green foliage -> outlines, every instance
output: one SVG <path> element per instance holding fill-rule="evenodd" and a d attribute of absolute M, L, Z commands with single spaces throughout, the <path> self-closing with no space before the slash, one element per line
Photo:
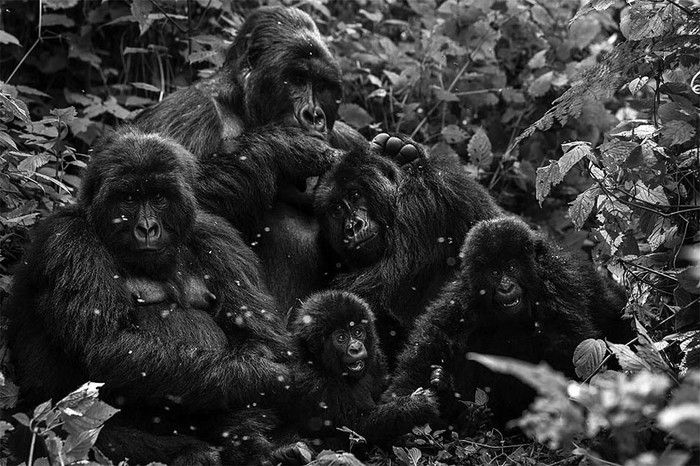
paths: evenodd
<path fill-rule="evenodd" d="M 573 360 L 582 383 L 569 381 L 544 367 L 479 358 L 535 384 L 540 396 L 519 425 L 557 452 L 536 443 L 513 443 L 496 431 L 484 429 L 486 394 L 478 389 L 472 407 L 474 434 L 415 429 L 413 443 L 371 457 L 377 464 L 571 464 L 571 452 L 594 460 L 602 440 L 616 456 L 614 461 L 650 465 L 683 464 L 688 448 L 697 448 L 700 335 L 697 311 L 700 300 L 700 246 L 699 219 L 700 153 L 700 12 L 696 0 L 591 1 L 582 6 L 580 0 L 482 0 L 475 2 L 452 0 L 309 0 L 300 5 L 314 16 L 342 64 L 345 92 L 340 117 L 369 137 L 380 131 L 403 131 L 437 152 L 459 158 L 465 171 L 489 187 L 503 206 L 530 219 L 574 249 L 595 243 L 593 257 L 628 288 L 627 314 L 636 319 L 638 338 L 626 346 L 588 339 L 578 347 Z M 6 294 L 11 280 L 10 267 L 19 260 L 32 224 L 58 207 L 72 203 L 90 147 L 102 131 L 121 122 L 180 87 L 213 73 L 248 11 L 260 4 L 293 3 L 289 1 L 192 0 L 187 2 L 43 0 L 39 2 L 7 2 L 0 13 L 3 66 L 0 79 L 0 298 Z M 57 403 L 23 419 L 38 438 L 45 439 L 53 460 L 75 460 L 88 451 L 100 427 L 93 421 L 72 432 L 57 431 L 54 424 L 65 415 Z M 668 451 L 642 453 L 647 434 L 660 431 L 671 435 Z M 17 386 L 0 376 L 0 408 L 11 408 L 17 401 Z M 352 459 L 328 452 L 322 461 L 345 464 Z M 0 438 L 19 423 L 0 421 Z M 1 373 L 9 374 L 5 349 L 0 352 Z M 623 372 L 611 372 L 613 360 Z"/>

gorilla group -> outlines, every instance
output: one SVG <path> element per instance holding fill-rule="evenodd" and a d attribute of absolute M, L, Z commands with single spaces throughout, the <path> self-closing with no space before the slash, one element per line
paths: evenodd
<path fill-rule="evenodd" d="M 100 432 L 97 447 L 113 461 L 189 465 L 306 463 L 313 448 L 347 448 L 349 429 L 364 437 L 369 445 L 388 446 L 419 424 L 461 422 L 464 404 L 478 387 L 489 389 L 489 405 L 499 423 L 518 415 L 533 396 L 531 391 L 508 376 L 497 375 L 465 359 L 469 351 L 511 356 L 535 362 L 544 361 L 571 376 L 573 350 L 582 339 L 603 336 L 622 342 L 631 335 L 620 319 L 624 292 L 502 211 L 487 191 L 450 158 L 432 154 L 406 136 L 381 133 L 370 142 L 337 119 L 341 88 L 341 72 L 310 16 L 295 8 L 263 7 L 247 17 L 216 76 L 177 91 L 101 141 L 85 174 L 77 205 L 60 210 L 41 222 L 15 279 L 5 314 L 9 321 L 9 340 L 25 410 L 51 398 L 58 400 L 88 380 L 105 383 L 101 397 L 121 410 Z"/>

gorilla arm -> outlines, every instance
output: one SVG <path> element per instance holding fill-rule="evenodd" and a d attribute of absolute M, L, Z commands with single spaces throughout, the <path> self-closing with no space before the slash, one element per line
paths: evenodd
<path fill-rule="evenodd" d="M 259 369 L 257 361 L 245 361 L 233 352 L 212 352 L 179 345 L 135 325 L 135 303 L 109 253 L 92 233 L 92 229 L 78 208 L 70 208 L 40 224 L 24 273 L 31 276 L 21 280 L 37 296 L 34 309 L 22 309 L 22 303 L 14 304 L 24 315 L 21 319 L 41 319 L 55 345 L 73 356 L 85 369 L 90 380 L 107 383 L 107 390 L 116 389 L 121 394 L 151 401 L 161 401 L 167 398 L 182 399 L 188 406 L 199 407 L 225 406 L 238 401 L 238 396 L 248 397 L 237 392 L 234 388 L 250 384 Z M 267 387 L 253 385 L 250 390 L 264 391 Z M 19 291 L 18 296 L 32 296 Z"/>
<path fill-rule="evenodd" d="M 248 240 L 258 233 L 264 213 L 271 209 L 278 191 L 280 181 L 291 181 L 301 183 L 308 177 L 319 175 L 329 168 L 337 157 L 337 152 L 331 149 L 324 141 L 307 136 L 300 128 L 267 126 L 250 130 L 230 141 L 231 145 L 220 154 L 209 154 L 200 158 L 199 176 L 195 187 L 197 198 L 202 206 L 208 211 L 222 216 L 240 230 Z"/>

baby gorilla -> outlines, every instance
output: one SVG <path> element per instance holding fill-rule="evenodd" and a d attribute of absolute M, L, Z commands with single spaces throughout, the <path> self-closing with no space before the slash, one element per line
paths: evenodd
<path fill-rule="evenodd" d="M 379 404 L 379 398 L 387 384 L 387 373 L 384 356 L 378 346 L 373 315 L 367 303 L 352 293 L 332 290 L 313 294 L 295 312 L 289 324 L 301 359 L 292 372 L 295 378 L 293 399 L 298 400 L 293 417 L 299 421 L 298 429 L 301 435 L 311 439 L 312 445 L 334 449 L 347 448 L 349 438 L 337 428 L 347 427 L 365 437 L 369 444 L 382 444 L 411 431 L 413 426 L 424 424 L 438 417 L 437 404 L 432 392 L 419 388 L 386 404 Z M 429 380 L 427 375 L 424 379 L 426 385 Z"/>
<path fill-rule="evenodd" d="M 400 356 L 395 379 L 385 396 L 404 395 L 422 385 L 426 377 L 431 377 L 440 397 L 443 417 L 452 422 L 458 418 L 463 406 L 457 399 L 472 400 L 477 387 L 490 389 L 488 404 L 499 424 L 518 416 L 533 399 L 534 392 L 511 376 L 492 372 L 479 364 L 466 360 L 466 352 L 474 352 L 506 356 L 536 363 L 543 361 L 570 377 L 575 376 L 572 358 L 575 347 L 584 339 L 605 337 L 614 341 L 626 342 L 632 337 L 631 329 L 623 323 L 620 312 L 626 301 L 623 289 L 599 275 L 589 263 L 584 263 L 537 235 L 522 221 L 512 218 L 500 218 L 480 222 L 468 234 L 461 252 L 462 266 L 457 279 L 446 286 L 440 297 L 417 323 L 406 348 Z"/>

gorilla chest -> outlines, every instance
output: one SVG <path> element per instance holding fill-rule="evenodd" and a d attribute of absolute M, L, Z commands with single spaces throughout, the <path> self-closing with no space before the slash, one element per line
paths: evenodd
<path fill-rule="evenodd" d="M 184 309 L 173 304 L 151 304 L 137 307 L 135 315 L 137 325 L 140 330 L 152 335 L 154 340 L 164 340 L 174 344 L 179 344 L 188 349 L 221 350 L 228 347 L 227 338 L 221 329 L 207 312 L 196 309 Z"/>

